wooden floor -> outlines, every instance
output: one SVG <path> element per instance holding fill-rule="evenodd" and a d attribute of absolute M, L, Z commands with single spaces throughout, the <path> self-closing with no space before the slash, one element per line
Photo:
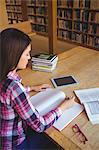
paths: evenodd
<path fill-rule="evenodd" d="M 34 35 L 32 38 L 32 55 L 36 54 L 40 52 L 44 52 L 48 53 L 49 52 L 48 43 L 48 38 L 44 36 L 38 35 Z M 57 44 L 57 49 L 56 54 L 57 54 L 70 49 L 78 46 L 76 45 L 74 45 L 74 44 L 62 41 L 59 41 L 58 39 Z"/>

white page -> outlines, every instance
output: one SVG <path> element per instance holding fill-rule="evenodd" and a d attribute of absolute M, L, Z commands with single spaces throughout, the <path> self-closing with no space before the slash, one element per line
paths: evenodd
<path fill-rule="evenodd" d="M 99 101 L 94 101 L 92 102 L 87 102 L 87 104 L 89 108 L 92 115 L 99 114 Z"/>
<path fill-rule="evenodd" d="M 90 120 L 92 124 L 96 124 L 99 123 L 99 88 L 93 88 L 89 89 L 77 90 L 74 91 L 77 96 L 81 102 L 82 103 L 83 103 L 87 114 L 89 119 Z"/>
<path fill-rule="evenodd" d="M 93 101 L 99 101 L 99 88 L 90 88 L 92 89 L 88 89 L 76 90 L 74 91 L 77 96 L 81 102 L 82 103 Z"/>
<path fill-rule="evenodd" d="M 70 108 L 65 110 L 58 120 L 55 122 L 53 126 L 59 130 L 60 131 L 65 127 L 75 118 L 83 111 L 84 107 L 81 105 L 77 103 L 76 103 Z"/>
<path fill-rule="evenodd" d="M 30 101 L 33 106 L 37 109 L 40 114 L 41 115 L 43 116 L 44 115 L 55 108 L 56 107 L 65 99 L 65 93 L 59 90 L 51 88 L 47 89 L 45 91 L 37 93 L 37 94 L 31 97 L 29 101 Z"/>
<path fill-rule="evenodd" d="M 84 106 L 89 119 L 90 120 L 92 124 L 99 124 L 99 113 L 94 113 L 94 114 L 91 112 L 92 110 L 91 111 L 88 103 L 84 103 Z M 94 107 L 93 109 L 95 109 Z M 91 107 L 91 109 L 92 109 L 92 108 Z"/>

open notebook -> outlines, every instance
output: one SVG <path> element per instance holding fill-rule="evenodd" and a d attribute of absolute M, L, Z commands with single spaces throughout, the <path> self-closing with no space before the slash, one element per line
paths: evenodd
<path fill-rule="evenodd" d="M 31 109 L 32 107 L 32 105 L 37 109 L 40 114 L 40 115 L 44 116 L 46 114 L 50 111 L 57 107 L 63 100 L 64 102 L 65 97 L 65 93 L 59 90 L 50 88 L 48 89 L 45 90 L 45 91 L 37 93 L 37 94 L 31 97 L 29 101 L 30 101 Z M 53 126 L 59 130 L 61 130 L 67 125 L 76 117 L 83 111 L 83 106 L 77 103 L 75 103 L 72 107 L 64 111 L 62 115 L 60 117 L 54 124 Z"/>
<path fill-rule="evenodd" d="M 89 88 L 91 89 L 86 89 L 76 90 L 74 91 L 77 96 L 82 104 L 84 105 L 85 109 L 90 121 L 93 123 L 91 124 L 99 124 L 99 88 Z"/>

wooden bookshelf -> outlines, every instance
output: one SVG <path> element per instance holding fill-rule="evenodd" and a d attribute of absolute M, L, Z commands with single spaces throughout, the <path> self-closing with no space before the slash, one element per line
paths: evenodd
<path fill-rule="evenodd" d="M 8 17 L 9 24 L 18 23 L 22 21 L 24 21 L 28 20 L 32 22 L 32 27 L 33 31 L 35 31 L 40 34 L 46 35 L 47 37 L 48 33 L 48 0 L 6 0 L 6 6 Z"/>
<path fill-rule="evenodd" d="M 77 45 L 81 45 L 87 47 L 93 48 L 97 50 L 99 49 L 99 0 L 57 0 L 57 38 L 61 40 L 65 40 L 67 41 L 76 43 Z M 49 0 L 6 0 L 6 4 L 8 16 L 9 23 L 17 23 L 21 21 L 30 20 L 32 23 L 32 29 L 38 33 L 42 35 L 48 36 L 48 29 L 50 29 L 48 26 L 48 14 L 49 14 L 48 10 Z M 52 10 L 55 11 L 53 6 Z"/>
<path fill-rule="evenodd" d="M 28 0 L 27 2 L 27 6 L 28 20 L 30 20 L 32 23 L 33 30 L 37 32 L 38 33 L 45 35 L 48 35 L 48 1 L 46 0 Z"/>
<path fill-rule="evenodd" d="M 9 24 L 11 24 L 18 23 L 23 21 L 22 13 L 22 9 L 21 0 L 6 0 L 6 11 L 7 9 L 8 20 Z"/>
<path fill-rule="evenodd" d="M 75 43 L 79 44 L 83 46 L 93 48 L 99 50 L 99 1 L 97 0 L 57 0 L 57 35 L 59 39 L 64 40 L 71 41 Z"/>

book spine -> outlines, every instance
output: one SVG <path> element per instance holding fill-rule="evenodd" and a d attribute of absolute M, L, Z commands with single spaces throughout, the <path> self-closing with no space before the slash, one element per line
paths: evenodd
<path fill-rule="evenodd" d="M 58 57 L 59 56 L 55 57 L 56 58 L 52 60 L 54 61 L 48 61 L 41 59 L 43 60 L 39 59 L 33 59 L 32 57 L 32 62 L 38 63 L 36 62 L 41 63 L 48 64 L 52 65 L 58 61 Z"/>
<path fill-rule="evenodd" d="M 45 68 L 45 69 L 50 69 L 53 68 L 54 66 L 43 66 L 43 65 L 35 65 L 33 64 L 32 66 L 34 67 L 37 67 L 37 68 Z M 56 66 L 56 65 L 55 66 Z"/>
<path fill-rule="evenodd" d="M 41 71 L 52 72 L 56 67 L 56 65 L 55 65 L 51 68 L 47 68 L 43 66 L 34 66 L 33 64 L 32 69 L 35 70 Z"/>
<path fill-rule="evenodd" d="M 53 70 L 44 69 L 32 68 L 33 70 L 46 72 L 52 72 Z"/>
<path fill-rule="evenodd" d="M 35 65 L 31 65 L 35 68 L 46 69 L 52 69 L 56 67 L 56 65 L 55 63 L 52 67 L 48 66 Z"/>
<path fill-rule="evenodd" d="M 35 60 L 47 62 L 52 62 L 54 59 L 58 57 L 59 56 L 53 55 L 54 56 L 49 56 L 49 59 L 41 58 L 40 59 L 38 55 L 36 56 L 32 56 L 32 60 L 34 61 Z"/>
<path fill-rule="evenodd" d="M 32 57 L 32 61 L 35 61 L 46 62 L 50 63 L 51 62 L 55 59 L 56 59 L 57 56 L 54 56 L 53 59 L 49 60 L 43 59 Z"/>
<path fill-rule="evenodd" d="M 52 67 L 57 64 L 57 60 L 54 64 L 48 64 L 44 63 L 32 62 L 32 65 L 39 66 L 43 66 L 51 68 Z"/>

